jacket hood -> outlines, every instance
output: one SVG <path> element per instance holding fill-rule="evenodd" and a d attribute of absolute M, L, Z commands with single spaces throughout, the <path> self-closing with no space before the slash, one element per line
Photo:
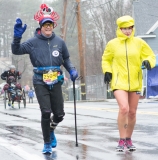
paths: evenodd
<path fill-rule="evenodd" d="M 51 40 L 52 39 L 55 37 L 55 34 L 56 33 L 52 32 L 52 36 L 48 38 L 43 36 L 41 33 L 41 29 L 39 28 L 37 28 L 34 34 L 34 35 L 40 39 L 46 40 L 49 39 Z"/>
<path fill-rule="evenodd" d="M 118 28 L 117 29 L 116 34 L 118 39 L 119 38 L 122 42 L 124 40 L 133 38 L 135 33 L 135 28 L 133 26 L 133 30 L 130 36 L 126 36 L 121 30 L 122 29 Z"/>
<path fill-rule="evenodd" d="M 116 22 L 118 27 L 120 28 L 124 28 L 132 26 L 134 26 L 134 19 L 130 16 L 126 15 L 128 16 L 123 16 L 119 18 L 118 18 Z"/>
<path fill-rule="evenodd" d="M 118 18 L 116 22 L 118 27 L 116 33 L 117 37 L 121 40 L 124 40 L 134 37 L 135 32 L 135 28 L 133 27 L 133 30 L 130 36 L 125 36 L 127 35 L 123 34 L 120 28 L 126 28 L 127 27 L 134 26 L 134 19 L 130 16 L 123 16 L 119 18 Z"/>

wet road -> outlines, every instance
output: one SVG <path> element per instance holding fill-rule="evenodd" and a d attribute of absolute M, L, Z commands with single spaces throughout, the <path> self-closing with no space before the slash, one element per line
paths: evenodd
<path fill-rule="evenodd" d="M 74 116 L 74 112 L 73 103 L 65 103 L 65 109 L 66 115 L 63 122 L 59 124 L 55 132 L 58 142 L 57 148 L 53 149 L 53 153 L 50 155 L 43 155 L 41 151 L 43 147 L 43 143 L 41 130 L 40 123 L 40 112 L 37 103 L 29 104 L 28 102 L 26 109 L 22 106 L 19 110 L 15 103 L 15 109 L 4 109 L 2 100 L 0 102 L 0 156 L 5 160 L 52 160 L 123 160 L 154 160 L 158 159 L 158 103 L 139 103 L 137 118 L 137 122 L 133 136 L 133 144 L 137 147 L 137 151 L 131 152 L 126 151 L 121 153 L 115 151 L 115 147 L 117 146 L 118 137 L 117 122 L 117 118 L 118 108 L 116 103 L 102 102 L 87 102 L 77 103 L 77 115 L 78 147 L 76 147 L 75 139 Z"/>

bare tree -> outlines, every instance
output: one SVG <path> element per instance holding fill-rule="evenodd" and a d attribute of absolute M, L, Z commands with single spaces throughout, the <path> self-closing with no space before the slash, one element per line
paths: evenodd
<path fill-rule="evenodd" d="M 91 36 L 86 36 L 90 39 L 87 40 L 87 46 L 86 51 L 87 61 L 85 61 L 88 63 L 87 67 L 87 74 L 91 75 L 92 74 L 97 74 L 102 72 L 101 69 L 101 59 L 105 46 L 107 42 L 115 37 L 116 37 L 116 27 L 117 29 L 116 21 L 120 16 L 127 15 L 132 15 L 132 1 L 130 0 L 98 0 L 94 0 L 92 1 L 88 1 L 87 4 L 88 7 L 86 11 L 88 15 L 89 21 L 89 26 L 94 29 L 89 31 L 90 35 Z M 89 64 L 88 61 L 90 56 L 91 61 Z"/>

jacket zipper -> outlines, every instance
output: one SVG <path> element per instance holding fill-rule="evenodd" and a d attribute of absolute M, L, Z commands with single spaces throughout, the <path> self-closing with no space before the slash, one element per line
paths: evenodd
<path fill-rule="evenodd" d="M 140 83 L 139 78 L 140 80 L 139 75 L 139 71 L 138 74 L 138 82 L 140 86 Z"/>
<path fill-rule="evenodd" d="M 128 73 L 128 79 L 129 89 L 130 91 L 130 82 L 129 69 L 128 60 L 127 49 L 127 45 L 126 41 L 128 40 L 125 40 L 125 44 L 126 54 L 127 65 Z"/>
<path fill-rule="evenodd" d="M 50 62 L 51 60 L 50 64 L 51 64 L 50 66 L 52 66 L 52 56 L 51 57 L 50 45 L 49 40 L 48 38 L 48 43 L 50 56 Z"/>
<path fill-rule="evenodd" d="M 117 72 L 117 78 L 115 83 L 115 87 L 116 86 L 118 79 L 119 72 L 118 74 Z"/>

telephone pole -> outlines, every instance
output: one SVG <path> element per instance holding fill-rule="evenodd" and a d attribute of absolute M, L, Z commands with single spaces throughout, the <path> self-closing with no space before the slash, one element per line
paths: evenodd
<path fill-rule="evenodd" d="M 85 81 L 85 60 L 83 48 L 82 32 L 81 18 L 80 11 L 80 0 L 76 0 L 77 5 L 76 8 L 77 19 L 78 35 L 78 45 L 79 49 L 80 65 L 80 75 L 82 76 L 81 81 L 81 98 L 82 100 L 86 100 L 86 96 Z"/>
<path fill-rule="evenodd" d="M 60 35 L 63 40 L 65 41 L 66 39 L 66 30 L 67 26 L 66 22 L 67 24 L 66 19 L 66 14 L 67 4 L 67 0 L 63 0 L 63 8 L 64 6 L 63 10 L 62 21 L 61 31 L 61 35 Z"/>

